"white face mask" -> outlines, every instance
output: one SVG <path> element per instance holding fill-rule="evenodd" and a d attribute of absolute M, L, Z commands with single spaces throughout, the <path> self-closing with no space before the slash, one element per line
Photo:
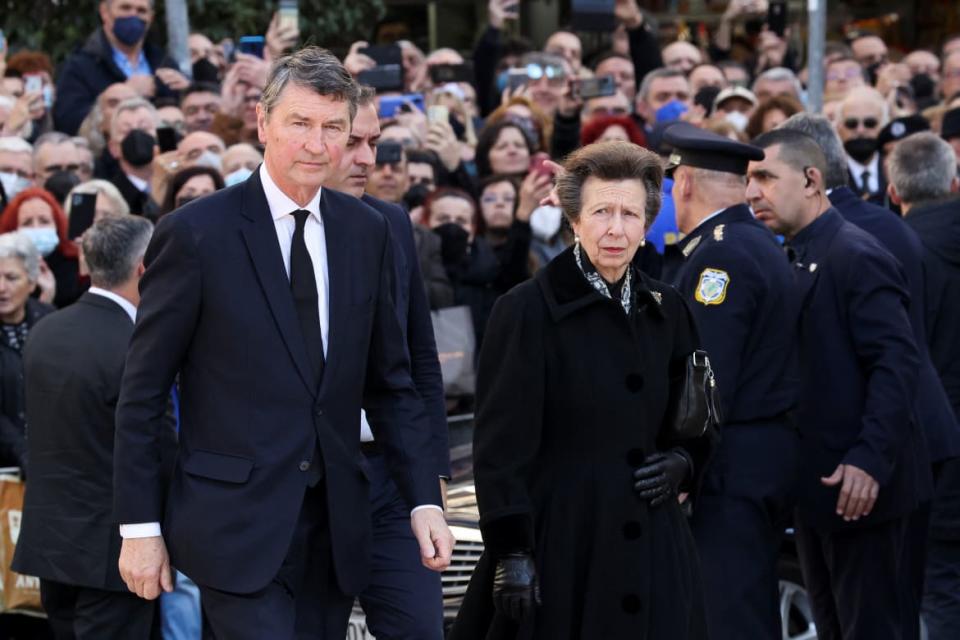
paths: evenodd
<path fill-rule="evenodd" d="M 531 230 L 534 236 L 539 239 L 544 241 L 548 241 L 560 230 L 562 219 L 562 210 L 558 207 L 546 205 L 536 208 L 532 213 L 530 219 Z"/>
<path fill-rule="evenodd" d="M 219 155 L 209 150 L 205 150 L 194 163 L 195 166 L 202 166 L 212 168 L 220 172 L 222 171 L 222 159 Z"/>
<path fill-rule="evenodd" d="M 7 198 L 8 202 L 22 191 L 31 186 L 31 181 L 14 173 L 0 172 L 0 180 Z"/>
<path fill-rule="evenodd" d="M 742 132 L 744 131 L 750 118 L 744 113 L 736 111 L 726 112 L 723 118 L 734 127 L 737 131 Z"/>
<path fill-rule="evenodd" d="M 59 243 L 59 239 L 56 229 L 48 227 L 35 228 L 35 227 L 19 228 L 18 231 L 26 235 L 32 242 L 42 257 L 46 257 L 52 253 Z"/>
<path fill-rule="evenodd" d="M 224 177 L 225 186 L 229 187 L 245 181 L 251 176 L 253 172 L 245 167 L 242 167 Z"/>

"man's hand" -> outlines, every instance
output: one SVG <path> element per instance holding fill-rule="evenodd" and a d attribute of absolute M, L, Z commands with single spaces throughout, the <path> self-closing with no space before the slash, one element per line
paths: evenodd
<path fill-rule="evenodd" d="M 444 570 L 449 566 L 455 539 L 448 527 L 443 514 L 440 510 L 431 508 L 417 509 L 411 516 L 411 527 L 420 547 L 422 564 L 428 569 L 439 572 Z"/>
<path fill-rule="evenodd" d="M 265 37 L 265 53 L 268 62 L 276 59 L 280 57 L 288 50 L 293 48 L 296 44 L 300 36 L 299 27 L 296 25 L 287 24 L 281 27 L 280 22 L 279 12 L 275 12 L 272 18 Z"/>
<path fill-rule="evenodd" d="M 518 19 L 519 0 L 489 0 L 488 5 L 488 21 L 490 26 L 498 30 L 502 29 L 505 21 L 509 19 Z M 507 7 L 513 7 L 508 12 Z"/>
<path fill-rule="evenodd" d="M 365 41 L 357 41 L 352 44 L 348 54 L 344 59 L 343 63 L 344 67 L 353 77 L 357 77 L 361 72 L 376 68 L 376 62 L 367 55 L 360 52 L 361 49 L 365 49 L 370 45 Z"/>
<path fill-rule="evenodd" d="M 39 276 L 37 282 L 41 292 L 39 297 L 40 301 L 49 304 L 53 304 L 56 293 L 56 281 L 54 275 L 45 261 L 41 258 L 39 262 Z"/>
<path fill-rule="evenodd" d="M 125 83 L 136 91 L 141 97 L 152 98 L 156 91 L 156 83 L 153 75 L 140 74 L 130 76 Z"/>
<path fill-rule="evenodd" d="M 842 484 L 836 509 L 837 515 L 842 516 L 845 521 L 855 521 L 870 514 L 878 496 L 879 486 L 876 480 L 866 472 L 855 466 L 847 464 L 840 464 L 830 477 L 820 479 L 825 486 L 832 487 Z"/>
<path fill-rule="evenodd" d="M 141 538 L 123 538 L 119 561 L 119 573 L 130 591 L 147 600 L 154 600 L 163 592 L 173 592 L 173 583 L 169 559 L 165 545 L 161 536 Z"/>
<path fill-rule="evenodd" d="M 519 201 L 515 216 L 517 220 L 528 223 L 533 212 L 545 200 L 549 197 L 554 187 L 552 173 L 530 171 L 521 183 L 519 191 Z"/>
<path fill-rule="evenodd" d="M 266 86 L 270 68 L 270 64 L 264 60 L 258 57 L 248 54 L 236 53 L 236 63 L 232 69 L 236 70 L 238 80 L 250 86 L 262 89 Z"/>
<path fill-rule="evenodd" d="M 428 127 L 424 147 L 434 152 L 448 171 L 452 172 L 456 170 L 460 163 L 461 149 L 452 127 L 448 122 L 431 122 Z"/>
<path fill-rule="evenodd" d="M 180 91 L 189 87 L 190 81 L 181 73 L 178 70 L 170 68 L 160 68 L 155 71 L 156 77 L 171 90 L 176 91 Z"/>
<path fill-rule="evenodd" d="M 749 15 L 763 15 L 767 13 L 768 9 L 768 0 L 731 0 L 721 18 L 726 21 L 734 20 Z"/>

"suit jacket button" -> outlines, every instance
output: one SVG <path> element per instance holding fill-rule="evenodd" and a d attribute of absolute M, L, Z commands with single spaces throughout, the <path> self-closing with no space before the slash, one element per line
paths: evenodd
<path fill-rule="evenodd" d="M 309 470 L 310 466 L 310 462 L 306 461 L 301 461 L 299 464 L 299 469 L 301 472 L 305 472 Z"/>
<path fill-rule="evenodd" d="M 321 417 L 324 415 L 324 410 L 319 408 L 315 410 L 315 414 L 316 416 Z"/>

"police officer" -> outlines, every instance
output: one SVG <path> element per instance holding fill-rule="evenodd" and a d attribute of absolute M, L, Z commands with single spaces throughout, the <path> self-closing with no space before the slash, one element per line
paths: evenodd
<path fill-rule="evenodd" d="M 798 457 L 798 436 L 793 419 L 797 380 L 794 327 L 797 307 L 791 295 L 793 276 L 789 263 L 774 235 L 755 219 L 745 202 L 747 162 L 764 158 L 761 150 L 683 123 L 668 128 L 664 140 L 674 148 L 669 167 L 673 172 L 673 196 L 678 227 L 686 236 L 665 254 L 663 279 L 675 285 L 687 297 L 718 380 L 723 414 L 722 441 L 694 510 L 692 526 L 700 554 L 708 618 L 712 634 L 718 638 L 778 638 L 781 634 L 776 566 L 779 547 L 792 509 Z"/>
<path fill-rule="evenodd" d="M 847 221 L 831 204 L 825 192 L 826 159 L 816 141 L 799 131 L 777 129 L 753 141 L 765 150 L 765 159 L 749 163 L 746 196 L 758 218 L 789 240 L 796 280 L 793 296 L 801 302 L 798 340 L 801 375 L 798 416 L 803 464 L 798 486 L 797 543 L 819 637 L 826 640 L 845 638 L 902 638 L 906 620 L 917 615 L 916 604 L 902 597 L 898 582 L 901 555 L 910 516 L 918 508 L 918 497 L 929 489 L 930 473 L 923 432 L 912 416 L 920 358 L 908 314 L 909 288 L 901 266 L 871 235 Z"/>

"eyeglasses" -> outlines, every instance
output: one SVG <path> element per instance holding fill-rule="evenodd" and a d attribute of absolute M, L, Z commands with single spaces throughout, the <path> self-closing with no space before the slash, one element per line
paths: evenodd
<path fill-rule="evenodd" d="M 858 128 L 861 123 L 865 129 L 871 129 L 876 128 L 879 124 L 878 118 L 868 117 L 863 119 L 853 118 L 847 118 L 843 120 L 844 127 L 850 130 L 854 130 Z"/>
<path fill-rule="evenodd" d="M 850 80 L 859 77 L 863 78 L 863 71 L 859 68 L 851 68 L 842 72 L 831 72 L 826 75 L 826 79 L 829 81 Z"/>
<path fill-rule="evenodd" d="M 506 194 L 502 196 L 499 196 L 495 194 L 482 195 L 481 200 L 482 204 L 487 205 L 493 205 L 502 202 L 506 204 L 513 204 L 516 200 L 516 196 L 512 194 Z"/>

